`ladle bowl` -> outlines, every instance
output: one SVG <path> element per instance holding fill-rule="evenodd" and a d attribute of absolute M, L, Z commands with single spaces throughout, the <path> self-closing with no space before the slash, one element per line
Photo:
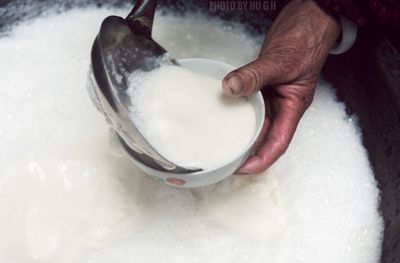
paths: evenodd
<path fill-rule="evenodd" d="M 141 0 L 136 2 L 130 14 L 124 19 L 117 16 L 110 16 L 104 19 L 99 32 L 93 44 L 91 55 L 91 68 L 88 88 L 92 100 L 96 106 L 103 114 L 111 127 L 130 150 L 129 154 L 136 160 L 156 170 L 177 173 L 187 173 L 199 171 L 199 168 L 187 168 L 176 165 L 165 158 L 152 147 L 142 135 L 139 130 L 129 116 L 129 110 L 131 106 L 131 98 L 127 93 L 129 77 L 135 70 L 150 71 L 164 64 L 177 64 L 175 60 L 168 55 L 165 49 L 152 39 L 151 32 L 154 14 L 157 1 L 153 0 Z"/>

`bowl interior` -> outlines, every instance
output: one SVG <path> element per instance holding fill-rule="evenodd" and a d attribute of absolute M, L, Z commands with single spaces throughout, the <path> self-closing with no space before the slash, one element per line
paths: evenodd
<path fill-rule="evenodd" d="M 236 68 L 231 65 L 220 61 L 204 58 L 184 58 L 177 61 L 184 67 L 196 73 L 206 75 L 212 77 L 216 79 L 221 80 L 230 72 Z M 250 103 L 255 111 L 256 119 L 256 125 L 252 140 L 249 145 L 249 149 L 254 144 L 257 138 L 261 131 L 264 122 L 265 116 L 265 105 L 263 97 L 260 92 L 258 92 L 246 98 Z M 248 151 L 247 149 L 237 155 L 240 156 Z M 221 167 L 226 165 L 228 164 L 222 164 Z M 214 169 L 218 169 L 218 167 Z"/>

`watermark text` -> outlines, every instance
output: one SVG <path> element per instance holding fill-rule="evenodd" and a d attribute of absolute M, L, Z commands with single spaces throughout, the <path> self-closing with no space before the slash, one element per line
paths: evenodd
<path fill-rule="evenodd" d="M 233 1 L 219 0 L 215 0 L 213 1 L 209 1 L 209 9 L 212 11 L 275 11 L 276 9 L 276 0 L 241 0 Z"/>

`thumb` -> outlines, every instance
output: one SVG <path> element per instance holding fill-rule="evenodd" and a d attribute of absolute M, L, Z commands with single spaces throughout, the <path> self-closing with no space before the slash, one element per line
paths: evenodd
<path fill-rule="evenodd" d="M 252 94 L 259 90 L 263 87 L 267 85 L 273 85 L 276 80 L 278 76 L 276 76 L 278 71 L 276 70 L 277 66 L 273 61 L 266 58 L 259 58 L 244 66 L 233 71 L 226 75 L 222 82 L 222 87 L 225 94 L 236 97 L 247 96 Z"/>

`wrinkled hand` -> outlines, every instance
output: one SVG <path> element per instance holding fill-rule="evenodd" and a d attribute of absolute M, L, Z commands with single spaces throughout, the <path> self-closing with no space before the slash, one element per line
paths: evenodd
<path fill-rule="evenodd" d="M 256 174 L 265 170 L 279 158 L 286 150 L 295 132 L 297 126 L 303 114 L 312 102 L 318 76 L 327 57 L 329 51 L 333 46 L 340 32 L 340 27 L 336 20 L 325 12 L 312 0 L 294 0 L 289 3 L 280 13 L 272 25 L 264 42 L 258 59 L 228 74 L 223 81 L 223 89 L 226 94 L 239 97 L 249 95 L 263 88 L 266 105 L 266 117 L 262 131 L 256 145 L 256 153 L 247 160 L 237 173 L 242 174 Z"/>

